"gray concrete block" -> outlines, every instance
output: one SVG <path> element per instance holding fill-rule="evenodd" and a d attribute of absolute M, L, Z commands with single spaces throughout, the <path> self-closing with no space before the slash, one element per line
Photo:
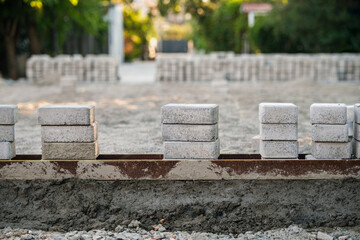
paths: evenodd
<path fill-rule="evenodd" d="M 359 141 L 360 141 L 360 123 L 355 123 L 354 126 L 354 138 Z"/>
<path fill-rule="evenodd" d="M 360 141 L 355 140 L 354 143 L 354 144 L 355 150 L 354 148 L 355 157 L 356 159 L 360 159 Z"/>
<path fill-rule="evenodd" d="M 348 134 L 349 138 L 353 138 L 354 136 L 354 126 L 356 126 L 352 123 L 351 125 L 351 123 L 347 123 L 348 129 Z"/>
<path fill-rule="evenodd" d="M 347 123 L 354 122 L 354 105 L 347 105 Z"/>
<path fill-rule="evenodd" d="M 356 123 L 360 123 L 360 104 L 355 104 L 354 107 L 354 122 Z"/>
<path fill-rule="evenodd" d="M 16 123 L 18 119 L 18 109 L 17 105 L 0 105 L 0 124 L 5 125 L 12 125 Z"/>
<path fill-rule="evenodd" d="M 310 106 L 310 120 L 311 124 L 346 124 L 347 120 L 347 108 L 345 104 L 341 103 L 315 103 Z"/>
<path fill-rule="evenodd" d="M 296 141 L 267 141 L 261 140 L 260 143 L 260 153 L 262 157 L 262 158 L 269 159 L 277 159 L 275 158 L 284 159 L 293 159 L 298 158 L 298 142 Z"/>
<path fill-rule="evenodd" d="M 11 159 L 16 156 L 15 142 L 0 142 L 0 160 L 7 160 Z"/>
<path fill-rule="evenodd" d="M 167 104 L 161 108 L 162 116 L 162 123 L 175 124 L 214 124 L 218 122 L 218 117 L 219 109 L 218 105 L 214 104 Z"/>
<path fill-rule="evenodd" d="M 0 125 L 0 142 L 11 142 L 15 141 L 15 125 Z"/>
<path fill-rule="evenodd" d="M 351 158 L 352 150 L 352 144 L 351 142 L 341 143 L 340 142 L 336 143 L 322 142 L 317 142 L 313 141 L 312 144 L 312 155 L 317 159 L 347 159 Z"/>
<path fill-rule="evenodd" d="M 217 159 L 220 154 L 220 143 L 219 139 L 212 142 L 180 142 L 164 141 L 164 159 Z"/>
<path fill-rule="evenodd" d="M 38 121 L 40 125 L 89 125 L 93 123 L 95 119 L 94 113 L 96 108 L 92 105 L 50 105 L 39 108 L 38 113 Z"/>
<path fill-rule="evenodd" d="M 312 127 L 312 140 L 318 142 L 347 142 L 349 141 L 349 137 L 348 130 L 349 126 L 346 124 L 342 125 L 338 125 L 318 124 L 313 124 Z"/>
<path fill-rule="evenodd" d="M 93 124 L 85 126 L 42 126 L 41 130 L 42 142 L 62 142 L 64 143 L 69 142 L 95 142 L 98 138 L 98 131 L 97 122 L 94 122 Z"/>
<path fill-rule="evenodd" d="M 262 124 L 264 123 L 260 124 L 260 136 L 261 140 L 291 140 L 296 141 L 298 138 L 298 129 L 297 124 Z"/>
<path fill-rule="evenodd" d="M 185 141 L 200 142 L 215 141 L 218 137 L 218 124 L 206 125 L 179 124 L 162 124 L 162 135 L 164 141 Z"/>
<path fill-rule="evenodd" d="M 259 119 L 260 123 L 297 123 L 298 121 L 298 107 L 295 105 L 291 103 L 262 103 L 260 104 L 259 105 Z"/>
<path fill-rule="evenodd" d="M 92 160 L 96 159 L 99 153 L 98 145 L 98 141 L 88 143 L 48 143 L 42 142 L 42 159 L 45 160 Z"/>

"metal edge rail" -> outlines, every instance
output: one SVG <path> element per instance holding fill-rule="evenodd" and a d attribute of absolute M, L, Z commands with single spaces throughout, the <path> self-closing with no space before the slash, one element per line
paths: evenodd
<path fill-rule="evenodd" d="M 299 155 L 299 159 L 294 160 L 286 159 L 261 160 L 260 154 L 223 154 L 216 160 L 163 160 L 163 154 L 113 154 L 111 155 L 101 155 L 95 160 L 41 160 L 41 155 L 18 155 L 12 160 L 0 160 L 0 179 L 17 180 L 33 180 L 37 179 L 46 180 L 68 179 L 70 178 L 104 180 L 224 180 L 257 179 L 332 179 L 355 178 L 360 179 L 360 159 L 333 160 L 327 159 L 305 160 L 305 154 Z"/>

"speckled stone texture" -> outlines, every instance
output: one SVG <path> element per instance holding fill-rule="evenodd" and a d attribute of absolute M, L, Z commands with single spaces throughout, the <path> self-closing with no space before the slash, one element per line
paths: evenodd
<path fill-rule="evenodd" d="M 360 104 L 358 103 L 359 104 L 355 104 L 354 107 L 354 122 L 356 123 L 360 123 Z"/>
<path fill-rule="evenodd" d="M 11 159 L 16 156 L 15 142 L 0 142 L 0 160 L 7 160 Z"/>
<path fill-rule="evenodd" d="M 164 141 L 201 141 L 205 142 L 210 141 L 215 141 L 218 137 L 218 124 L 206 125 L 200 125 L 180 124 L 162 124 L 162 136 Z"/>
<path fill-rule="evenodd" d="M 259 119 L 260 123 L 297 123 L 298 121 L 298 107 L 295 105 L 291 103 L 260 103 L 259 106 Z"/>
<path fill-rule="evenodd" d="M 312 155 L 317 159 L 349 159 L 351 158 L 352 150 L 352 143 L 350 142 L 343 143 L 337 142 L 317 142 L 313 141 L 312 144 Z"/>
<path fill-rule="evenodd" d="M 266 141 L 260 140 L 260 149 L 261 157 L 264 159 L 278 159 L 276 158 L 283 159 L 294 159 L 298 158 L 298 142 L 296 141 Z"/>
<path fill-rule="evenodd" d="M 12 125 L 16 123 L 18 119 L 18 107 L 15 105 L 0 105 L 0 124 L 3 125 Z"/>
<path fill-rule="evenodd" d="M 218 117 L 219 109 L 218 105 L 214 104 L 167 104 L 161 108 L 162 118 L 162 123 L 167 124 L 214 124 L 218 122 Z"/>
<path fill-rule="evenodd" d="M 99 153 L 98 145 L 98 141 L 88 143 L 42 143 L 42 159 L 45 160 L 92 160 L 96 159 Z"/>
<path fill-rule="evenodd" d="M 89 125 L 93 123 L 95 119 L 95 107 L 92 105 L 50 105 L 39 108 L 38 113 L 38 121 L 40 125 Z"/>
<path fill-rule="evenodd" d="M 98 138 L 98 129 L 97 124 L 95 121 L 93 124 L 86 126 L 42 126 L 41 128 L 42 142 L 70 142 L 72 143 L 77 142 L 95 142 Z"/>
<path fill-rule="evenodd" d="M 291 140 L 296 141 L 298 138 L 298 131 L 297 124 L 260 124 L 260 136 L 262 140 Z"/>
<path fill-rule="evenodd" d="M 360 159 L 360 141 L 354 140 L 353 145 L 355 149 L 354 148 L 355 157 L 356 159 Z"/>
<path fill-rule="evenodd" d="M 15 141 L 15 125 L 0 125 L 0 142 L 11 142 Z"/>
<path fill-rule="evenodd" d="M 349 134 L 348 132 L 349 126 L 345 124 L 346 125 L 337 125 L 317 124 L 313 124 L 312 127 L 312 140 L 318 142 L 348 142 L 349 140 Z"/>
<path fill-rule="evenodd" d="M 217 159 L 220 154 L 220 143 L 219 139 L 211 142 L 184 142 L 164 141 L 164 159 Z"/>
<path fill-rule="evenodd" d="M 315 103 L 310 106 L 310 120 L 311 124 L 346 124 L 347 120 L 347 107 L 345 104 L 341 103 Z"/>

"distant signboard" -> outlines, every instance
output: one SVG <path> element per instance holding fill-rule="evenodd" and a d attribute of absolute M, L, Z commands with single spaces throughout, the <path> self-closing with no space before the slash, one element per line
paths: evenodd
<path fill-rule="evenodd" d="M 187 40 L 163 40 L 159 42 L 158 48 L 158 52 L 169 53 L 187 53 L 188 51 L 188 44 Z"/>

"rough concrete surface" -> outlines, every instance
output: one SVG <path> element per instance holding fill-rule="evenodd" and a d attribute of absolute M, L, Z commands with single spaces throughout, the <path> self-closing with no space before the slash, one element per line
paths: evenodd
<path fill-rule="evenodd" d="M 191 124 L 214 124 L 218 122 L 219 108 L 217 104 L 167 104 L 161 108 L 162 119 L 162 123 L 166 123 Z"/>
<path fill-rule="evenodd" d="M 18 118 L 18 109 L 17 105 L 0 105 L 0 124 L 8 125 L 12 125 L 16 123 Z M 6 96 L 7 95 L 3 96 L 6 97 Z"/>
<path fill-rule="evenodd" d="M 205 125 L 183 124 L 162 124 L 162 136 L 164 141 L 215 141 L 218 137 L 218 124 Z"/>
<path fill-rule="evenodd" d="M 263 140 L 292 140 L 296 141 L 298 138 L 298 131 L 297 124 L 262 124 L 264 123 L 260 124 L 260 138 Z"/>
<path fill-rule="evenodd" d="M 295 105 L 291 103 L 262 103 L 260 104 L 259 105 L 259 119 L 260 123 L 297 123 L 298 121 L 298 107 Z"/>
<path fill-rule="evenodd" d="M 0 125 L 0 142 L 11 142 L 15 141 L 15 128 L 14 130 L 15 125 Z"/>
<path fill-rule="evenodd" d="M 278 158 L 298 158 L 298 142 L 296 141 L 272 141 L 260 140 L 260 153 L 262 158 L 267 158 L 271 159 Z"/>
<path fill-rule="evenodd" d="M 211 142 L 196 142 L 164 141 L 164 159 L 217 159 L 220 154 L 220 140 L 218 139 Z"/>
<path fill-rule="evenodd" d="M 119 225 L 128 225 L 132 219 L 140 221 L 145 229 L 150 229 L 162 219 L 164 227 L 169 230 L 196 231 L 204 231 L 218 233 L 238 233 L 249 231 L 265 230 L 297 224 L 305 228 L 318 227 L 348 227 L 360 225 L 360 181 L 355 179 L 331 180 L 244 180 L 222 181 L 88 181 L 71 179 L 60 181 L 14 181 L 0 180 L 0 228 L 13 227 L 30 228 L 59 231 L 101 229 L 99 228 L 113 229 Z"/>
<path fill-rule="evenodd" d="M 96 142 L 84 143 L 86 142 L 76 143 L 42 143 L 42 158 L 46 160 L 89 160 L 96 159 L 99 154 L 98 145 L 98 140 L 94 141 Z"/>
<path fill-rule="evenodd" d="M 347 159 L 351 158 L 352 150 L 352 142 L 345 142 L 347 143 L 339 142 L 315 142 L 315 141 L 312 143 L 313 147 L 312 155 L 317 159 Z"/>
<path fill-rule="evenodd" d="M 310 106 L 310 122 L 313 124 L 346 124 L 347 120 L 347 107 L 345 104 L 341 103 L 315 103 Z"/>
<path fill-rule="evenodd" d="M 16 149 L 15 142 L 0 142 L 0 159 L 5 160 L 11 159 L 11 158 L 15 157 L 16 153 Z"/>
<path fill-rule="evenodd" d="M 65 142 L 63 143 L 70 142 L 93 142 L 98 139 L 98 125 L 95 121 L 93 124 L 85 126 L 42 126 L 41 129 L 42 141 L 45 142 Z"/>
<path fill-rule="evenodd" d="M 39 108 L 38 113 L 38 121 L 40 125 L 89 125 L 93 123 L 95 118 L 94 114 L 95 114 L 94 105 L 76 105 L 49 105 Z"/>
<path fill-rule="evenodd" d="M 349 140 L 349 125 L 345 124 L 341 125 L 337 125 L 333 124 L 334 125 L 322 124 L 313 124 L 312 127 L 312 139 L 313 141 L 324 142 L 348 142 Z"/>

